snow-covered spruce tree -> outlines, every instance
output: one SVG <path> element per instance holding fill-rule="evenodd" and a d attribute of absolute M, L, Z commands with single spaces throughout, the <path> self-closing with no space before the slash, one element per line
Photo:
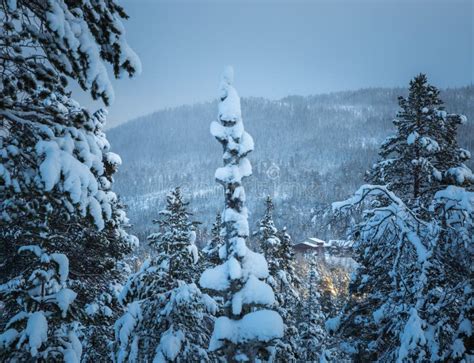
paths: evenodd
<path fill-rule="evenodd" d="M 303 306 L 302 321 L 300 321 L 298 329 L 299 333 L 299 345 L 300 351 L 299 356 L 302 361 L 308 362 L 325 361 L 326 357 L 325 354 L 326 334 L 324 326 L 325 317 L 321 309 L 319 300 L 320 296 L 317 289 L 319 276 L 315 265 L 312 262 L 309 272 L 307 284 L 307 295 Z"/>
<path fill-rule="evenodd" d="M 278 280 L 277 275 L 280 268 L 278 259 L 279 255 L 281 242 L 278 237 L 278 230 L 275 225 L 273 219 L 273 214 L 274 206 L 271 197 L 267 196 L 265 203 L 266 204 L 265 213 L 259 224 L 259 228 L 256 234 L 257 234 L 259 240 L 258 244 L 262 251 L 268 264 L 269 271 L 270 275 L 267 281 L 272 287 L 274 291 Z"/>
<path fill-rule="evenodd" d="M 155 221 L 159 226 L 159 231 L 148 236 L 150 246 L 154 251 L 154 256 L 144 262 L 139 272 L 131 276 L 121 294 L 121 299 L 124 304 L 128 303 L 127 311 L 116 323 L 115 362 L 133 362 L 154 361 L 158 362 L 175 361 L 207 361 L 209 357 L 206 351 L 212 328 L 212 317 L 217 307 L 215 302 L 207 295 L 202 293 L 194 282 L 198 269 L 197 264 L 199 256 L 195 241 L 195 228 L 196 222 L 192 222 L 187 207 L 188 203 L 184 202 L 180 189 L 176 188 L 167 197 L 167 208 L 160 213 L 161 218 Z"/>
<path fill-rule="evenodd" d="M 0 336 L 0 358 L 2 362 L 53 361 L 80 362 L 82 354 L 82 345 L 80 341 L 83 328 L 79 322 L 75 320 L 75 315 L 71 308 L 77 296 L 75 292 L 68 288 L 69 262 L 64 254 L 57 253 L 47 254 L 37 245 L 19 247 L 19 252 L 28 263 L 24 274 L 0 286 L 0 300 L 9 306 L 14 305 L 18 306 L 17 313 L 6 324 L 6 329 Z"/>
<path fill-rule="evenodd" d="M 103 62 L 112 63 L 116 77 L 124 70 L 131 75 L 140 69 L 139 61 L 126 43 L 121 18 L 127 17 L 122 9 L 112 1 L 97 0 L 93 1 L 65 2 L 61 0 L 35 1 L 12 0 L 0 3 L 2 56 L 0 60 L 1 75 L 0 92 L 0 228 L 0 283 L 4 284 L 13 279 L 25 278 L 25 262 L 17 252 L 24 245 L 38 245 L 46 254 L 59 253 L 68 256 L 70 267 L 70 286 L 77 294 L 75 302 L 78 309 L 78 317 L 85 327 L 84 336 L 83 359 L 91 359 L 95 355 L 105 356 L 111 318 L 115 310 L 103 305 L 113 300 L 108 287 L 121 275 L 116 268 L 117 262 L 135 241 L 121 229 L 127 220 L 116 196 L 111 190 L 112 177 L 120 160 L 117 155 L 110 153 L 108 143 L 102 131 L 106 113 L 101 112 L 91 115 L 66 95 L 67 76 L 76 81 L 95 98 L 101 97 L 106 103 L 113 98 L 113 91 Z M 18 305 L 8 303 L 0 316 L 0 327 L 19 311 Z"/>
<path fill-rule="evenodd" d="M 279 268 L 277 275 L 276 297 L 278 304 L 277 310 L 282 317 L 285 324 L 284 337 L 279 342 L 277 349 L 277 359 L 287 361 L 293 361 L 299 358 L 298 319 L 298 304 L 300 297 L 298 289 L 302 283 L 296 273 L 295 266 L 295 256 L 292 239 L 285 227 L 279 232 L 277 236 L 280 241 L 277 260 Z"/>
<path fill-rule="evenodd" d="M 224 244 L 224 239 L 221 233 L 223 228 L 222 223 L 222 218 L 220 213 L 216 213 L 216 219 L 211 230 L 211 238 L 206 245 L 202 250 L 202 252 L 204 255 L 204 260 L 205 266 L 210 267 L 217 266 L 220 262 L 219 252 L 221 248 Z"/>
<path fill-rule="evenodd" d="M 286 226 L 278 233 L 278 237 L 280 241 L 280 247 L 278 251 L 280 257 L 279 266 L 285 277 L 282 276 L 282 281 L 290 283 L 295 286 L 297 286 L 301 283 L 296 273 L 295 266 L 295 254 L 292 239 L 290 235 L 287 231 Z"/>
<path fill-rule="evenodd" d="M 426 75 L 420 74 L 410 81 L 408 98 L 400 97 L 399 101 L 400 111 L 394 121 L 397 130 L 395 135 L 388 137 L 383 143 L 379 152 L 380 160 L 372 167 L 367 176 L 368 181 L 375 184 L 386 185 L 409 206 L 428 206 L 435 192 L 450 184 L 465 185 L 474 181 L 474 176 L 463 164 L 470 156 L 469 152 L 458 147 L 456 136 L 458 125 L 466 121 L 465 116 L 454 114 L 449 114 L 444 110 L 443 103 L 439 96 L 439 90 L 428 83 Z"/>
<path fill-rule="evenodd" d="M 256 234 L 259 240 L 258 244 L 263 252 L 269 267 L 269 275 L 266 281 L 273 289 L 275 293 L 277 304 L 277 311 L 283 319 L 285 323 L 285 330 L 283 339 L 277 341 L 277 354 L 276 359 L 284 361 L 294 361 L 298 355 L 298 342 L 296 338 L 298 334 L 298 330 L 296 326 L 295 314 L 296 302 L 298 298 L 298 293 L 294 285 L 298 280 L 294 270 L 294 255 L 291 238 L 285 229 L 278 231 L 273 220 L 273 214 L 274 206 L 271 197 L 267 195 L 265 213 L 259 224 L 259 228 Z"/>
<path fill-rule="evenodd" d="M 349 341 L 357 359 L 391 361 L 447 361 L 469 357 L 473 353 L 467 349 L 472 333 L 471 324 L 466 325 L 465 315 L 472 314 L 472 291 L 466 276 L 473 274 L 465 258 L 472 259 L 472 241 L 467 244 L 466 232 L 472 229 L 472 194 L 460 186 L 469 187 L 473 179 L 471 171 L 462 163 L 470 157 L 469 151 L 458 148 L 456 138 L 457 126 L 466 119 L 461 115 L 447 115 L 442 109 L 437 90 L 426 84 L 426 77 L 420 75 L 411 84 L 409 98 L 401 100 L 403 118 L 398 122 L 398 135 L 384 144 L 381 155 L 390 158 L 376 165 L 372 172 L 378 182 L 386 183 L 390 177 L 389 187 L 368 185 L 361 187 L 352 199 L 335 207 L 340 210 L 356 209 L 360 205 L 371 206 L 364 213 L 361 223 L 352 228 L 352 237 L 356 242 L 356 260 L 360 265 L 350 285 L 351 299 L 339 317 L 331 321 L 329 325 Z M 390 191 L 395 189 L 401 198 Z M 419 206 L 424 207 L 421 214 Z"/>
<path fill-rule="evenodd" d="M 215 290 L 224 293 L 224 304 L 221 316 L 216 319 L 209 349 L 224 355 L 228 362 L 243 361 L 254 362 L 259 359 L 269 359 L 274 352 L 272 348 L 275 339 L 283 338 L 283 321 L 277 312 L 265 308 L 274 304 L 275 297 L 271 287 L 262 280 L 268 278 L 268 267 L 264 256 L 248 249 L 246 242 L 249 232 L 245 203 L 245 193 L 242 183 L 242 179 L 251 175 L 251 165 L 246 157 L 253 149 L 253 140 L 245 130 L 242 121 L 239 97 L 233 85 L 233 68 L 227 68 L 222 77 L 220 89 L 220 97 L 218 121 L 211 123 L 211 134 L 222 144 L 224 152 L 223 156 L 224 166 L 216 170 L 215 176 L 217 181 L 224 186 L 225 208 L 223 212 L 223 220 L 225 244 L 221 250 L 222 264 L 206 271 L 201 275 L 200 284 L 203 288 Z"/>

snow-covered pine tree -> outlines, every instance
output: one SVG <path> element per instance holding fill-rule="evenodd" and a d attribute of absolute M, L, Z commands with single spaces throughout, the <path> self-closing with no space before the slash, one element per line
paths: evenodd
<path fill-rule="evenodd" d="M 211 134 L 222 144 L 224 152 L 223 156 L 224 166 L 216 170 L 215 176 L 217 181 L 224 186 L 225 206 L 223 217 L 225 247 L 220 255 L 223 261 L 221 265 L 206 270 L 201 276 L 200 285 L 205 288 L 223 292 L 224 298 L 223 315 L 216 319 L 209 349 L 224 354 L 228 362 L 243 361 L 254 362 L 258 359 L 267 359 L 275 352 L 272 348 L 275 339 L 283 338 L 283 321 L 277 312 L 264 308 L 274 305 L 275 297 L 271 287 L 262 280 L 268 278 L 268 266 L 263 255 L 251 251 L 246 245 L 249 232 L 247 217 L 247 210 L 244 205 L 245 193 L 242 183 L 242 179 L 251 175 L 251 165 L 246 157 L 253 149 L 253 139 L 244 129 L 241 114 L 240 99 L 233 85 L 233 69 L 228 67 L 221 78 L 218 121 L 211 123 Z"/>
<path fill-rule="evenodd" d="M 431 263 L 428 259 L 428 246 L 436 237 L 433 231 L 426 229 L 413 211 L 408 208 L 402 200 L 384 186 L 363 185 L 354 196 L 346 201 L 333 204 L 334 210 L 344 212 L 362 205 L 366 207 L 362 221 L 351 229 L 351 237 L 355 242 L 355 259 L 359 266 L 350 283 L 350 299 L 339 316 L 328 321 L 326 325 L 329 330 L 338 332 L 352 352 L 356 360 L 367 361 L 396 361 L 398 348 L 403 344 L 400 339 L 405 326 L 410 320 L 414 334 L 418 334 L 421 322 L 417 311 L 414 307 L 419 293 L 428 279 L 427 270 Z M 412 344 L 416 346 L 420 341 L 418 336 L 413 336 Z M 386 204 L 380 204 L 382 199 Z"/>
<path fill-rule="evenodd" d="M 335 209 L 344 210 L 362 204 L 369 206 L 362 222 L 353 229 L 352 236 L 356 242 L 356 261 L 360 264 L 350 285 L 351 299 L 339 316 L 328 322 L 327 327 L 342 334 L 356 358 L 360 360 L 400 361 L 447 361 L 472 355 L 468 348 L 472 333 L 471 323 L 466 321 L 466 315 L 472 314 L 472 301 L 471 282 L 465 278 L 473 271 L 466 259 L 472 259 L 472 241 L 467 244 L 469 232 L 472 238 L 474 201 L 472 192 L 466 192 L 463 188 L 452 186 L 438 192 L 429 210 L 436 211 L 429 221 L 422 220 L 397 197 L 383 186 L 364 185 L 351 199 L 334 205 Z M 387 205 L 380 205 L 380 197 L 385 201 L 389 201 Z"/>
<path fill-rule="evenodd" d="M 287 231 L 285 226 L 277 235 L 280 241 L 280 247 L 278 252 L 280 257 L 279 265 L 280 269 L 284 275 L 281 279 L 284 283 L 286 279 L 286 281 L 296 287 L 301 283 L 296 273 L 295 266 L 295 254 L 292 239 L 290 235 Z"/>
<path fill-rule="evenodd" d="M 176 361 L 207 361 L 209 357 L 206 351 L 212 327 L 212 315 L 216 310 L 217 306 L 213 299 L 201 292 L 194 282 L 198 270 L 196 265 L 199 257 L 197 248 L 194 243 L 196 235 L 195 230 L 196 222 L 192 222 L 187 207 L 188 203 L 184 202 L 180 189 L 176 188 L 167 197 L 166 209 L 160 212 L 161 218 L 155 221 L 159 226 L 159 231 L 150 235 L 148 239 L 151 247 L 154 251 L 153 257 L 144 262 L 139 272 L 130 277 L 121 294 L 121 301 L 128 304 L 127 311 L 116 323 L 115 361 L 120 362 L 131 362 L 154 361 L 159 362 Z"/>
<path fill-rule="evenodd" d="M 444 110 L 443 103 L 439 96 L 439 90 L 428 83 L 426 75 L 420 74 L 410 81 L 408 98 L 399 97 L 399 105 L 401 109 L 394 121 L 397 130 L 395 135 L 388 137 L 382 145 L 379 153 L 380 161 L 376 163 L 368 173 L 367 178 L 371 183 L 385 185 L 399 197 L 409 206 L 428 206 L 435 192 L 447 185 L 455 183 L 462 186 L 474 182 L 474 176 L 463 164 L 470 156 L 469 152 L 458 147 L 456 136 L 458 125 L 466 121 L 465 116 L 454 114 L 449 114 Z"/>
<path fill-rule="evenodd" d="M 278 231 L 273 220 L 273 214 L 274 206 L 271 197 L 268 195 L 265 201 L 266 205 L 265 213 L 259 224 L 259 230 L 253 234 L 258 237 L 258 244 L 264 255 L 269 267 L 269 275 L 266 282 L 273 288 L 277 303 L 277 311 L 283 319 L 285 324 L 284 338 L 277 341 L 277 355 L 275 359 L 285 361 L 294 361 L 298 355 L 298 342 L 296 338 L 298 334 L 295 312 L 297 299 L 299 298 L 295 283 L 298 284 L 299 280 L 295 273 L 294 262 L 294 254 L 292 245 L 291 236 L 287 233 L 285 227 L 282 231 Z"/>
<path fill-rule="evenodd" d="M 27 243 L 41 247 L 47 253 L 63 253 L 69 258 L 71 285 L 78 295 L 76 301 L 78 308 L 82 309 L 81 321 L 84 326 L 84 356 L 107 354 L 107 337 L 112 337 L 111 324 L 117 307 L 113 306 L 113 284 L 119 282 L 123 273 L 117 269 L 117 263 L 137 241 L 122 229 L 128 223 L 118 198 L 112 191 L 113 174 L 120 163 L 120 158 L 109 150 L 109 145 L 102 130 L 105 119 L 105 112 L 99 111 L 90 117 L 72 100 L 52 94 L 45 99 L 37 98 L 34 102 L 40 102 L 36 111 L 30 115 L 25 123 L 12 123 L 2 120 L 7 134 L 1 138 L 1 156 L 2 168 L 0 189 L 2 194 L 0 240 L 0 254 L 4 262 L 0 268 L 1 283 L 24 276 L 24 262 L 16 251 Z M 2 320 L 17 312 L 17 305 L 7 305 Z"/>
<path fill-rule="evenodd" d="M 69 283 L 69 261 L 64 254 L 56 253 L 48 254 L 37 245 L 19 247 L 19 252 L 27 263 L 24 274 L 0 286 L 0 300 L 9 306 L 17 305 L 17 313 L 6 322 L 5 330 L 0 336 L 0 359 L 4 362 L 53 361 L 80 362 L 82 354 L 82 345 L 80 341 L 83 328 L 79 322 L 75 320 L 75 315 L 71 308 L 77 296 L 75 292 L 67 287 Z"/>
<path fill-rule="evenodd" d="M 326 333 L 324 327 L 325 317 L 321 309 L 319 298 L 320 296 L 317 290 L 319 276 L 315 265 L 312 262 L 309 272 L 307 284 L 307 295 L 304 305 L 302 317 L 303 319 L 299 324 L 299 331 L 300 351 L 299 355 L 302 360 L 306 362 L 322 362 L 326 359 L 325 355 Z"/>
<path fill-rule="evenodd" d="M 398 156 L 392 160 L 383 161 L 372 171 L 401 181 L 400 185 L 390 182 L 388 186 L 363 185 L 350 200 L 333 205 L 338 210 L 357 210 L 361 205 L 366 207 L 360 223 L 352 228 L 351 234 L 356 243 L 356 261 L 360 264 L 350 286 L 351 298 L 339 317 L 331 320 L 327 326 L 332 330 L 337 330 L 347 341 L 356 359 L 388 361 L 449 361 L 473 356 L 468 347 L 472 329 L 465 318 L 466 314 L 472 314 L 472 295 L 470 283 L 465 277 L 473 273 L 465 257 L 472 259 L 472 241 L 467 243 L 466 235 L 472 228 L 473 195 L 460 186 L 468 186 L 472 181 L 472 172 L 462 163 L 470 157 L 468 151 L 458 148 L 456 140 L 456 127 L 466 118 L 459 115 L 448 115 L 441 108 L 437 89 L 426 84 L 426 76 L 420 75 L 412 82 L 408 99 L 401 99 L 402 115 L 397 136 L 384 144 L 382 150 L 393 150 L 384 156 Z M 413 168 L 409 167 L 410 157 L 414 160 Z M 401 194 L 400 198 L 390 190 L 394 189 Z M 420 215 L 420 206 L 425 207 Z"/>
<path fill-rule="evenodd" d="M 295 254 L 291 237 L 285 227 L 276 234 L 280 242 L 276 260 L 278 267 L 278 271 L 276 275 L 276 280 L 277 284 L 275 289 L 278 306 L 277 310 L 282 317 L 285 324 L 284 337 L 279 342 L 277 349 L 277 360 L 289 361 L 293 361 L 299 357 L 298 322 L 297 312 L 300 295 L 298 291 L 301 282 L 295 271 Z"/>
<path fill-rule="evenodd" d="M 199 258 L 199 252 L 195 244 L 196 236 L 196 226 L 200 223 L 190 220 L 191 214 L 188 210 L 189 202 L 183 201 L 183 196 L 179 187 L 177 187 L 167 195 L 167 202 L 166 209 L 160 212 L 161 218 L 154 221 L 159 227 L 159 232 L 151 234 L 148 238 L 150 246 L 154 249 L 157 254 L 157 258 L 161 266 L 165 261 L 166 281 L 163 281 L 161 286 L 167 289 L 175 287 L 177 280 L 188 282 L 193 281 L 195 270 L 195 266 Z M 187 269 L 182 267 L 187 265 Z"/>
<path fill-rule="evenodd" d="M 107 337 L 111 335 L 110 323 L 116 310 L 107 306 L 114 298 L 108 287 L 121 276 L 116 263 L 136 241 L 121 229 L 126 223 L 125 214 L 116 196 L 111 190 L 112 177 L 121 159 L 112 153 L 102 130 L 106 113 L 101 112 L 91 115 L 66 95 L 67 76 L 76 81 L 95 98 L 101 97 L 106 103 L 113 99 L 113 91 L 103 62 L 110 63 L 117 77 L 124 70 L 131 75 L 141 68 L 138 59 L 126 43 L 121 18 L 126 18 L 125 11 L 111 0 L 78 1 L 73 3 L 60 0 L 50 0 L 41 2 L 13 0 L 0 3 L 1 26 L 0 39 L 2 45 L 0 95 L 0 253 L 0 284 L 8 284 L 9 280 L 25 277 L 25 262 L 16 252 L 24 245 L 38 245 L 46 255 L 57 253 L 66 254 L 70 265 L 70 285 L 77 294 L 75 302 L 80 312 L 78 316 L 85 327 L 83 357 L 87 360 L 107 354 Z M 0 318 L 0 327 L 19 311 L 16 304 L 7 304 Z"/>
<path fill-rule="evenodd" d="M 202 250 L 202 252 L 204 255 L 204 260 L 205 266 L 210 267 L 217 266 L 220 262 L 219 252 L 221 248 L 224 244 L 224 239 L 221 234 L 223 226 L 222 225 L 222 218 L 220 213 L 216 213 L 216 218 L 211 230 L 211 238 L 206 245 Z"/>

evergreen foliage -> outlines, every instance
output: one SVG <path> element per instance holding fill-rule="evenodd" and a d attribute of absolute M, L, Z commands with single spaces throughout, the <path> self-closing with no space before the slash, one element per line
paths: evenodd
<path fill-rule="evenodd" d="M 278 279 L 277 275 L 280 268 L 279 263 L 277 259 L 281 248 L 281 242 L 277 235 L 278 231 L 273 220 L 273 214 L 274 206 L 271 197 L 267 195 L 265 213 L 259 224 L 258 239 L 259 237 L 259 246 L 267 260 L 270 276 L 267 280 L 274 289 Z"/>
<path fill-rule="evenodd" d="M 202 293 L 194 282 L 198 268 L 199 253 L 195 244 L 195 227 L 197 223 L 190 220 L 191 215 L 187 209 L 188 202 L 184 202 L 180 189 L 177 188 L 167 195 L 167 208 L 159 213 L 161 218 L 154 221 L 159 227 L 159 231 L 150 235 L 148 239 L 151 247 L 155 251 L 154 256 L 144 262 L 139 271 L 131 276 L 121 293 L 121 301 L 128 306 L 125 314 L 115 324 L 116 337 L 115 350 L 115 361 L 120 362 L 137 362 L 153 360 L 159 362 L 175 361 L 210 360 L 205 348 L 209 343 L 211 328 L 217 305 L 213 299 Z"/>
<path fill-rule="evenodd" d="M 330 320 L 328 327 L 333 331 L 338 331 L 356 360 L 383 361 L 469 361 L 472 357 L 472 323 L 465 318 L 472 313 L 472 284 L 466 277 L 473 273 L 469 262 L 473 256 L 472 242 L 467 237 L 473 227 L 472 222 L 474 206 L 473 193 L 469 191 L 472 173 L 462 162 L 467 160 L 469 153 L 457 147 L 456 126 L 465 118 L 458 115 L 448 115 L 439 108 L 438 92 L 434 87 L 427 85 L 425 76 L 421 75 L 410 83 L 410 95 L 408 99 L 401 99 L 403 121 L 396 123 L 399 127 L 398 136 L 382 146 L 381 155 L 389 158 L 381 161 L 374 171 L 383 173 L 385 182 L 392 178 L 387 187 L 378 185 L 364 185 L 348 200 L 332 205 L 339 212 L 363 210 L 361 221 L 352 226 L 350 233 L 356 244 L 355 259 L 360 264 L 350 284 L 351 299 L 338 317 Z M 400 159 L 392 159 L 387 150 L 395 150 Z M 414 157 L 416 162 L 410 167 L 409 160 Z"/>
<path fill-rule="evenodd" d="M 28 361 L 34 360 L 45 361 L 57 361 L 80 362 L 83 348 L 81 343 L 83 326 L 77 321 L 77 311 L 74 312 L 73 305 L 77 296 L 76 292 L 69 288 L 69 261 L 65 255 L 57 253 L 49 254 L 36 245 L 20 247 L 19 254 L 29 263 L 22 274 L 7 283 L 0 286 L 0 299 L 12 309 L 15 313 L 6 324 L 6 329 L 0 336 L 0 359 L 5 362 Z"/>
<path fill-rule="evenodd" d="M 324 357 L 326 340 L 326 333 L 324 329 L 324 325 L 325 317 L 321 309 L 321 306 L 319 301 L 320 295 L 317 290 L 319 283 L 319 277 L 315 266 L 312 263 L 307 281 L 308 289 L 303 311 L 302 320 L 299 324 L 298 330 L 299 334 L 299 342 L 300 356 L 303 361 L 310 362 L 320 361 L 320 358 Z"/>
<path fill-rule="evenodd" d="M 299 298 L 297 287 L 299 284 L 299 279 L 296 274 L 294 264 L 295 262 L 291 236 L 287 233 L 286 228 L 280 231 L 276 228 L 273 218 L 274 205 L 269 195 L 266 200 L 266 208 L 265 213 L 259 224 L 259 230 L 255 233 L 258 237 L 259 241 L 258 243 L 268 263 L 269 269 L 269 276 L 267 280 L 274 290 L 277 304 L 277 310 L 285 324 L 284 338 L 277 341 L 277 348 L 276 359 L 284 361 L 294 361 L 298 356 L 298 331 L 296 319 L 296 304 Z"/>
<path fill-rule="evenodd" d="M 400 110 L 394 122 L 397 130 L 396 134 L 386 139 L 379 150 L 380 161 L 376 163 L 368 174 L 368 180 L 373 183 L 386 186 L 410 206 L 427 207 L 435 193 L 446 185 L 453 184 L 464 186 L 468 185 L 474 181 L 474 177 L 472 173 L 463 163 L 470 158 L 470 153 L 457 145 L 457 130 L 459 125 L 466 122 L 465 116 L 456 114 L 448 114 L 445 110 L 437 88 L 429 84 L 426 75 L 420 74 L 410 81 L 408 97 L 399 97 Z"/>
<path fill-rule="evenodd" d="M 222 235 L 221 235 L 223 227 L 222 224 L 222 219 L 220 213 L 216 213 L 216 218 L 211 230 L 211 238 L 203 249 L 202 251 L 204 255 L 205 263 L 207 267 L 219 265 L 220 261 L 219 252 L 222 246 L 224 246 L 224 239 Z"/>
<path fill-rule="evenodd" d="M 245 203 L 245 193 L 242 183 L 243 178 L 250 176 L 252 171 L 250 163 L 246 157 L 253 149 L 253 139 L 244 129 L 241 114 L 240 99 L 233 85 L 233 70 L 229 68 L 224 72 L 221 82 L 218 121 L 211 124 L 211 133 L 223 146 L 224 151 L 223 158 L 224 166 L 216 170 L 215 176 L 217 181 L 224 186 L 225 202 L 223 217 L 225 248 L 220 255 L 223 264 L 208 269 L 201 275 L 200 284 L 203 288 L 218 291 L 224 295 L 224 304 L 220 316 L 216 319 L 210 343 L 209 350 L 223 356 L 230 362 L 247 360 L 268 359 L 274 352 L 273 344 L 274 340 L 283 336 L 283 323 L 279 314 L 272 310 L 264 309 L 273 305 L 276 299 L 271 287 L 261 280 L 268 278 L 268 265 L 263 256 L 248 249 L 246 243 L 249 232 Z"/>
<path fill-rule="evenodd" d="M 60 0 L 35 1 L 23 0 L 11 0 L 0 3 L 0 12 L 2 28 L 0 39 L 3 51 L 1 61 L 3 70 L 0 103 L 3 116 L 15 122 L 14 116 L 23 117 L 28 115 L 19 113 L 22 101 L 26 98 L 33 98 L 39 93 L 47 94 L 54 93 L 60 96 L 67 95 L 67 77 L 76 81 L 85 90 L 89 91 L 94 99 L 100 98 L 107 104 L 113 100 L 114 94 L 104 63 L 111 64 L 115 78 L 126 72 L 131 76 L 140 71 L 141 67 L 139 59 L 126 42 L 122 20 L 128 17 L 123 8 L 113 0 L 83 0 L 72 2 Z M 32 110 L 36 104 L 22 106 Z"/>
<path fill-rule="evenodd" d="M 0 225 L 0 254 L 3 262 L 0 268 L 0 276 L 3 283 L 15 278 L 24 270 L 24 261 L 15 251 L 27 244 L 40 246 L 47 253 L 64 253 L 70 261 L 71 285 L 78 294 L 77 303 L 82 309 L 81 322 L 88 328 L 84 335 L 88 348 L 85 354 L 107 354 L 107 340 L 111 335 L 110 325 L 118 308 L 114 301 L 114 286 L 122 280 L 123 272 L 118 269 L 119 260 L 137 244 L 136 238 L 127 234 L 123 228 L 129 224 L 117 195 L 111 190 L 114 174 L 121 162 L 118 156 L 110 151 L 110 146 L 102 130 L 105 122 L 105 111 L 98 111 L 90 117 L 71 99 L 50 94 L 27 120 L 11 122 L 5 119 L 1 121 L 6 133 L 2 140 L 0 188 L 2 193 Z M 91 304 L 99 307 L 91 314 L 86 313 Z M 7 319 L 10 309 L 8 304 L 1 320 Z"/>
<path fill-rule="evenodd" d="M 125 40 L 122 20 L 127 17 L 123 9 L 112 0 L 99 0 L 74 2 L 59 0 L 37 1 L 9 0 L 0 3 L 2 57 L 0 61 L 1 74 L 0 93 L 0 244 L 0 283 L 4 286 L 23 279 L 31 266 L 18 252 L 28 245 L 41 250 L 45 260 L 50 256 L 64 255 L 69 262 L 69 285 L 75 294 L 76 324 L 67 316 L 55 315 L 54 329 L 46 329 L 46 340 L 40 339 L 36 352 L 51 359 L 59 359 L 61 350 L 48 351 L 62 325 L 57 319 L 64 319 L 64 334 L 75 327 L 84 326 L 83 330 L 71 333 L 82 340 L 82 355 L 75 349 L 77 359 L 92 360 L 108 355 L 108 346 L 112 333 L 111 324 L 120 309 L 115 298 L 116 285 L 122 281 L 125 265 L 118 266 L 122 258 L 138 241 L 123 230 L 128 222 L 118 197 L 111 190 L 114 174 L 121 162 L 118 156 L 110 151 L 110 146 L 104 134 L 105 110 L 93 114 L 82 108 L 70 97 L 67 89 L 68 77 L 76 82 L 94 98 L 100 98 L 107 104 L 114 98 L 105 63 L 112 64 L 115 77 L 124 71 L 131 75 L 139 71 L 140 62 Z M 11 299 L 7 299 L 0 315 L 0 325 L 2 329 L 18 313 L 19 305 Z M 16 345 L 33 356 L 26 345 L 20 342 Z M 26 342 L 26 335 L 19 340 Z M 20 283 L 19 288 L 28 288 Z"/>

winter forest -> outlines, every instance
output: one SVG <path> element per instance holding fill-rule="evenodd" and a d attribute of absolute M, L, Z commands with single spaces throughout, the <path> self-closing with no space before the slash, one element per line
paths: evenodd
<path fill-rule="evenodd" d="M 474 148 L 473 3 L 466 0 L 432 2 L 443 5 L 439 17 L 466 6 L 470 45 L 467 73 L 454 62 L 465 55 L 447 54 L 448 66 L 441 71 L 442 55 L 432 64 L 417 39 L 403 38 L 401 49 L 413 41 L 414 49 L 380 70 L 373 67 L 331 80 L 332 88 L 297 88 L 318 82 L 318 76 L 306 68 L 300 78 L 298 66 L 275 70 L 270 62 L 297 62 L 301 54 L 273 59 L 262 66 L 248 53 L 244 62 L 238 55 L 242 42 L 261 39 L 270 58 L 273 43 L 293 49 L 272 31 L 259 33 L 239 28 L 260 29 L 283 26 L 272 18 L 284 4 L 288 23 L 296 8 L 313 16 L 312 7 L 324 13 L 328 6 L 369 6 L 370 1 L 348 0 L 332 5 L 326 0 L 294 2 L 232 0 L 225 4 L 205 0 L 193 2 L 93 0 L 0 0 L 0 362 L 154 362 L 474 362 L 473 310 L 474 178 L 471 152 Z M 363 78 L 394 72 L 402 68 L 404 77 L 376 83 Z M 402 0 L 386 0 L 376 11 L 401 6 Z M 449 25 L 436 31 L 453 32 L 446 44 L 461 42 Z M 250 10 L 243 18 L 231 15 L 230 7 Z M 166 9 L 162 18 L 151 10 L 159 3 Z M 185 47 L 186 60 L 173 57 L 179 47 Z M 416 13 L 413 25 L 420 29 L 424 14 Z M 307 23 L 298 20 L 290 26 L 297 33 Z M 360 86 L 336 82 L 354 76 Z M 194 25 L 201 30 L 196 39 L 178 38 L 195 32 Z M 380 33 L 389 40 L 396 37 L 387 28 Z M 166 92 L 175 103 L 158 100 Z M 371 25 L 373 8 L 362 22 Z M 462 81 L 450 79 L 456 67 Z M 206 15 L 216 21 L 205 27 Z M 249 75 L 248 64 L 260 70 Z M 268 18 L 257 16 L 261 6 Z M 208 45 L 217 52 L 205 55 Z M 222 41 L 212 26 L 222 30 Z M 163 93 L 154 94 L 151 84 Z"/>

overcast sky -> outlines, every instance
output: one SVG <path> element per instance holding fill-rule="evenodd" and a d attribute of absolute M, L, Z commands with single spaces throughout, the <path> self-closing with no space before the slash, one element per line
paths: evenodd
<path fill-rule="evenodd" d="M 219 76 L 224 66 L 230 64 L 234 66 L 236 87 L 242 96 L 260 96 L 275 99 L 292 94 L 308 95 L 343 90 L 382 86 L 405 86 L 411 77 L 420 72 L 427 73 L 431 82 L 440 87 L 464 86 L 473 83 L 474 13 L 473 0 L 316 0 L 310 1 L 286 0 L 207 1 L 193 0 L 127 0 L 120 2 L 131 17 L 125 24 L 128 41 L 141 58 L 144 72 L 137 78 L 114 81 L 116 100 L 109 108 L 108 127 L 166 107 L 211 100 L 216 97 Z M 101 107 L 99 102 L 92 103 L 89 98 L 75 93 L 84 105 L 94 108 Z"/>

